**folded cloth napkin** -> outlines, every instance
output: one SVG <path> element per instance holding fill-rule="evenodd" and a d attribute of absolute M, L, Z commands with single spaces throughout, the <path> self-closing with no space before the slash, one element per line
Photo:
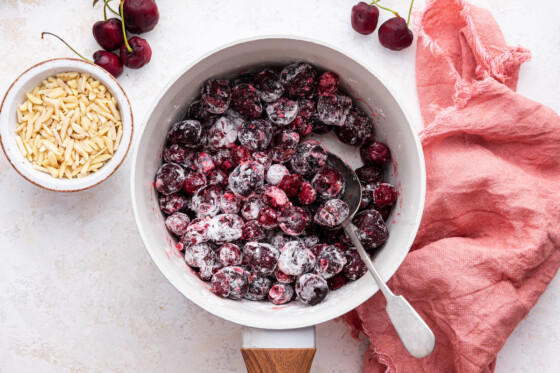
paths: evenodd
<path fill-rule="evenodd" d="M 425 359 L 414 359 L 404 349 L 384 310 L 386 301 L 379 293 L 344 317 L 356 336 L 362 330 L 371 341 L 364 358 L 364 372 L 493 372 L 497 354 L 517 324 L 524 318 L 546 288 L 560 266 L 560 118 L 554 111 L 515 92 L 520 64 L 531 57 L 524 48 L 507 46 L 498 26 L 489 12 L 460 0 L 430 0 L 418 22 L 418 44 L 416 64 L 417 89 L 425 128 L 421 134 L 427 169 L 427 192 L 425 210 L 416 241 L 402 265 L 388 283 L 396 294 L 403 294 L 433 330 L 437 340 L 434 352 Z"/>

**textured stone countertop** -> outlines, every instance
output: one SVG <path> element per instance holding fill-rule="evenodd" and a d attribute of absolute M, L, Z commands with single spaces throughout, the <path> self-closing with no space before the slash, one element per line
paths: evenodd
<path fill-rule="evenodd" d="M 2 154 L 0 158 L 0 345 L 0 372 L 243 372 L 244 368 L 240 353 L 241 327 L 213 316 L 187 300 L 158 271 L 144 248 L 136 229 L 130 203 L 129 188 L 130 156 L 109 180 L 92 190 L 73 194 L 59 194 L 39 189 L 15 174 Z M 264 1 L 246 0 L 184 1 L 158 0 L 161 18 L 155 30 L 146 35 L 153 49 L 153 59 L 147 67 L 137 71 L 126 70 L 120 80 L 131 100 L 138 127 L 154 95 L 187 64 L 198 56 L 225 43 L 249 36 L 271 34 L 294 34 L 324 40 L 362 58 L 377 70 L 412 116 L 417 126 L 422 127 L 414 83 L 414 46 L 397 54 L 382 48 L 375 35 L 360 36 L 349 26 L 349 13 L 356 0 L 305 0 Z M 88 56 L 98 49 L 91 34 L 91 25 L 102 17 L 101 7 L 91 8 L 92 1 L 0 0 L 0 94 L 4 93 L 14 79 L 26 68 L 45 59 L 73 55 L 54 39 L 40 40 L 41 31 L 56 32 Z M 557 19 L 560 9 L 559 2 L 547 0 L 537 3 L 518 0 L 474 0 L 476 4 L 489 7 L 500 24 L 509 44 L 527 46 L 533 53 L 533 60 L 522 67 L 518 91 L 560 112 L 560 27 Z M 560 280 L 557 276 L 530 314 L 515 330 L 498 357 L 497 372 L 559 372 L 560 366 Z M 366 341 L 355 341 L 346 332 L 345 325 L 332 321 L 317 326 L 317 352 L 311 372 L 360 372 Z M 405 1 L 385 0 L 384 4 L 405 13 L 409 5 Z M 414 9 L 422 9 L 425 0 L 418 0 Z M 381 20 L 388 18 L 388 13 L 382 12 Z"/>

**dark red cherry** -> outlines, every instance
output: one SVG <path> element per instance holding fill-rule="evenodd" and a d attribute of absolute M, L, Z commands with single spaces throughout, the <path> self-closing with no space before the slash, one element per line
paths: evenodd
<path fill-rule="evenodd" d="M 368 4 L 364 2 L 360 2 L 354 6 L 353 6 L 351 14 L 351 20 L 352 28 L 357 32 L 366 35 L 370 34 L 376 29 L 378 21 L 379 15 L 379 9 L 376 7 Z"/>
<path fill-rule="evenodd" d="M 132 50 L 131 52 L 128 51 L 126 43 L 122 45 L 120 51 L 120 56 L 123 64 L 128 67 L 132 69 L 138 69 L 149 63 L 151 58 L 152 54 L 151 48 L 146 40 L 136 36 L 129 39 L 128 42 Z"/>
<path fill-rule="evenodd" d="M 144 33 L 152 30 L 158 22 L 159 18 L 159 13 L 158 8 L 154 0 L 124 0 L 123 10 L 125 26 L 131 33 L 138 34 Z"/>
<path fill-rule="evenodd" d="M 114 54 L 114 53 L 103 50 L 99 50 L 93 54 L 94 63 L 97 65 L 105 69 L 116 78 L 122 74 L 123 70 L 123 64 L 117 55 Z"/>
<path fill-rule="evenodd" d="M 94 24 L 92 30 L 93 35 L 98 44 L 104 49 L 108 51 L 119 49 L 124 42 L 121 20 L 118 18 L 112 18 L 106 21 L 99 21 Z"/>
<path fill-rule="evenodd" d="M 398 51 L 408 47 L 413 43 L 413 32 L 409 29 L 405 19 L 401 17 L 395 17 L 387 20 L 379 27 L 378 34 L 380 43 L 385 47 L 392 50 Z"/>

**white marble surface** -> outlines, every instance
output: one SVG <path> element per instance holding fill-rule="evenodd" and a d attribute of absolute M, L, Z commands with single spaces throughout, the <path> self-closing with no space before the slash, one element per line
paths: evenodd
<path fill-rule="evenodd" d="M 244 372 L 240 353 L 240 327 L 210 315 L 187 300 L 167 282 L 151 261 L 138 236 L 131 211 L 128 185 L 130 161 L 126 161 L 112 178 L 95 189 L 75 194 L 55 194 L 30 185 L 12 170 L 4 157 L 0 156 L 0 333 L 0 372 L 108 372 L 194 372 Z M 266 1 L 243 0 L 187 1 L 159 0 L 162 18 L 157 28 L 146 36 L 153 48 L 153 59 L 147 67 L 138 71 L 127 71 L 120 81 L 128 92 L 139 126 L 153 97 L 182 67 L 202 53 L 236 39 L 259 34 L 289 33 L 325 40 L 363 58 L 376 68 L 410 112 L 417 125 L 422 126 L 414 84 L 414 48 L 398 53 L 382 49 L 374 35 L 366 37 L 354 33 L 349 25 L 349 11 L 355 0 L 302 0 Z M 79 49 L 90 56 L 97 48 L 90 32 L 92 24 L 102 17 L 100 7 L 92 10 L 90 1 L 0 0 L 0 94 L 28 66 L 48 58 L 72 55 L 65 47 L 53 40 L 40 40 L 40 31 L 57 32 Z M 518 91 L 560 111 L 560 25 L 557 21 L 560 5 L 553 0 L 536 3 L 517 0 L 477 1 L 473 3 L 489 7 L 502 26 L 508 42 L 525 46 L 533 51 L 533 60 L 522 67 Z M 560 280 L 557 276 L 531 313 L 515 330 L 498 356 L 497 372 L 558 372 L 560 368 Z M 329 322 L 317 326 L 318 350 L 311 372 L 360 372 L 366 342 L 352 340 L 341 323 Z M 405 14 L 408 5 L 406 1 L 383 0 Z M 422 9 L 425 0 L 418 0 L 414 8 Z"/>

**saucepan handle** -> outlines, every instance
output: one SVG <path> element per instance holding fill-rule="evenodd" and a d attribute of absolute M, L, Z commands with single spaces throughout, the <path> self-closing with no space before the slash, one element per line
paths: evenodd
<path fill-rule="evenodd" d="M 305 328 L 297 329 L 272 330 L 244 327 L 242 332 L 243 342 L 243 347 L 241 351 L 248 373 L 309 373 L 316 350 L 315 345 L 315 326 Z"/>

